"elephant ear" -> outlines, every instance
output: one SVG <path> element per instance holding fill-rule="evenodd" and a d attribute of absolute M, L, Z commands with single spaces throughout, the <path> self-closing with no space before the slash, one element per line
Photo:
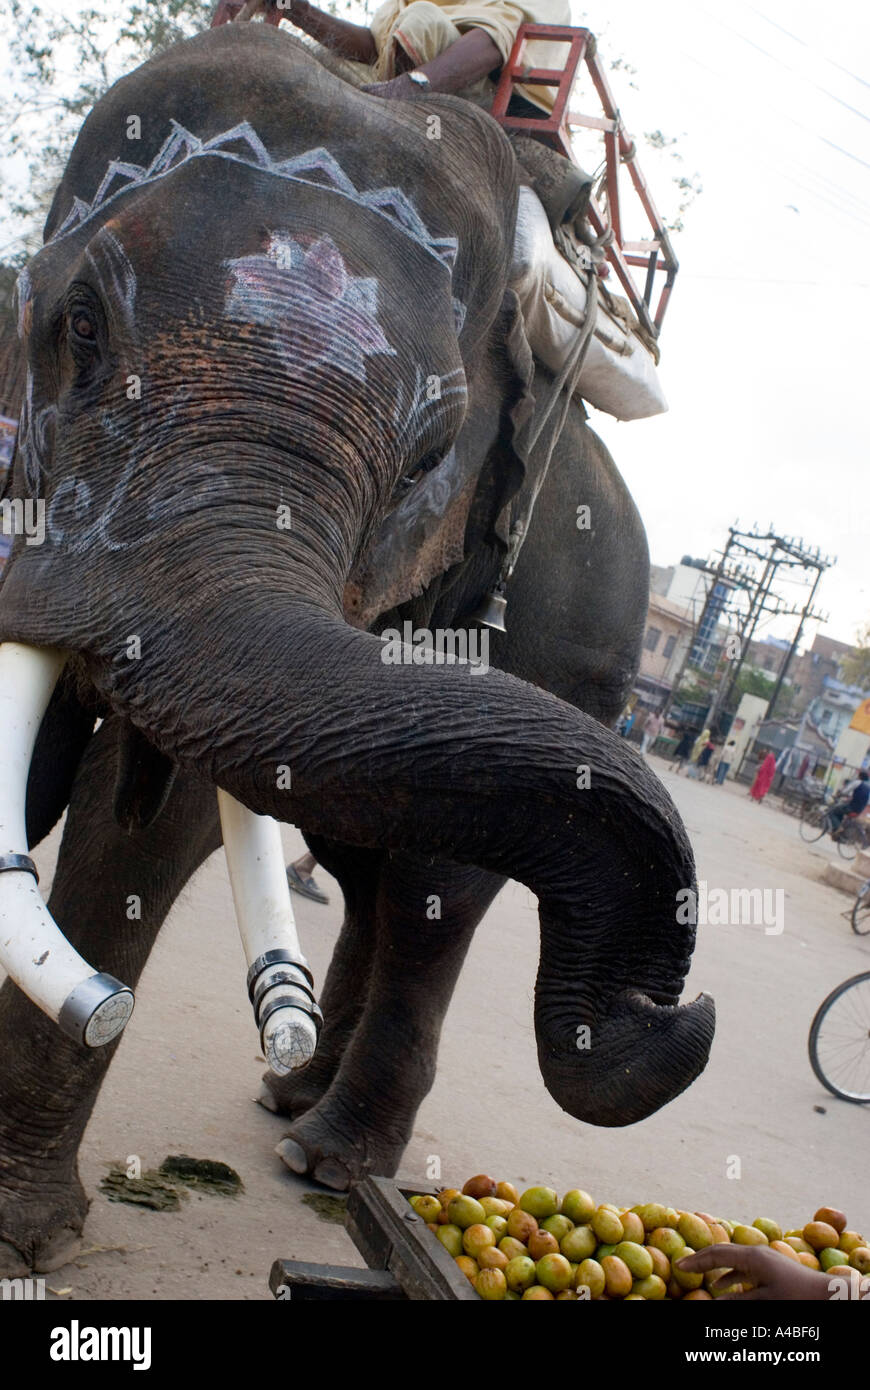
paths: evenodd
<path fill-rule="evenodd" d="M 499 437 L 482 461 L 470 443 L 475 434 L 465 426 L 451 451 L 432 469 L 415 482 L 382 523 L 350 575 L 344 594 L 345 618 L 352 625 L 366 630 L 377 617 L 422 594 L 433 579 L 461 562 L 481 541 L 507 548 L 512 498 L 530 481 L 530 467 L 523 441 L 533 420 L 535 401 L 532 391 L 534 364 L 517 295 L 510 289 L 505 292 L 499 314 L 500 326 L 494 337 L 505 353 L 497 376 L 503 393 Z"/>
<path fill-rule="evenodd" d="M 489 487 L 494 509 L 491 522 L 475 507 L 475 518 L 478 522 L 476 539 L 486 543 L 493 539 L 506 551 L 510 534 L 512 505 L 518 492 L 528 492 L 535 481 L 532 477 L 535 456 L 528 449 L 527 442 L 536 416 L 536 399 L 533 393 L 535 366 L 518 297 L 513 290 L 507 290 L 502 304 L 505 352 L 514 390 L 507 402 L 500 439 L 488 456 L 481 482 L 481 496 Z"/>

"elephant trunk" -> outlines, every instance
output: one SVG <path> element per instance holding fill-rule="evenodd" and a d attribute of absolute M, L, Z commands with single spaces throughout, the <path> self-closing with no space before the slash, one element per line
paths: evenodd
<path fill-rule="evenodd" d="M 687 1007 L 677 1004 L 694 945 L 694 928 L 678 921 L 678 893 L 696 884 L 691 851 L 677 812 L 661 785 L 625 743 L 575 708 L 498 671 L 461 664 L 427 665 L 419 647 L 401 649 L 348 627 L 330 606 L 246 588 L 244 606 L 219 598 L 196 645 L 210 657 L 194 670 L 189 647 L 168 634 L 158 665 L 131 675 L 121 662 L 93 674 L 106 694 L 174 758 L 190 763 L 252 810 L 353 845 L 415 851 L 475 864 L 523 882 L 540 898 L 541 954 L 536 997 L 536 1028 L 542 1074 L 556 1101 L 573 1115 L 599 1125 L 626 1124 L 645 1117 L 685 1089 L 706 1065 L 714 1027 L 713 1001 L 704 995 Z M 170 677 L 183 669 L 182 687 Z"/>
<path fill-rule="evenodd" d="M 133 1010 L 133 992 L 110 975 L 96 972 L 68 943 L 53 920 L 37 888 L 35 867 L 27 854 L 25 822 L 26 787 L 32 752 L 41 721 L 66 659 L 58 650 L 29 648 L 12 642 L 0 645 L 0 725 L 4 732 L 5 749 L 3 775 L 0 779 L 0 964 L 17 985 L 74 1040 L 90 1047 L 106 1045 L 123 1030 Z"/>

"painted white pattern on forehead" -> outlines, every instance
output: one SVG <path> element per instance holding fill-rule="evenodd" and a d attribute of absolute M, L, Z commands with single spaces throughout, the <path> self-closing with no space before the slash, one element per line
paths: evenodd
<path fill-rule="evenodd" d="M 459 251 L 456 237 L 437 237 L 428 230 L 408 195 L 396 185 L 368 191 L 359 190 L 328 150 L 318 147 L 288 159 L 274 160 L 248 121 L 241 122 L 230 130 L 203 142 L 173 119 L 171 133 L 149 165 L 144 166 L 117 160 L 111 161 L 91 203 L 75 197 L 69 213 L 48 244 L 70 235 L 115 199 L 133 188 L 152 183 L 192 160 L 204 157 L 215 157 L 246 166 L 276 177 L 335 193 L 383 217 L 422 246 L 431 256 L 451 271 Z"/>
<path fill-rule="evenodd" d="M 121 242 L 108 227 L 104 226 L 92 240 L 85 254 L 104 291 L 110 291 L 113 302 L 119 305 L 129 326 L 133 325 L 137 284 L 135 272 L 125 249 Z"/>
<path fill-rule="evenodd" d="M 25 319 L 27 307 L 32 293 L 30 274 L 25 266 L 21 271 L 17 278 L 15 286 L 15 297 L 17 304 L 17 331 L 19 340 L 23 340 L 25 332 Z"/>
<path fill-rule="evenodd" d="M 373 278 L 352 275 L 333 239 L 326 234 L 305 244 L 283 232 L 271 233 L 266 252 L 224 262 L 232 277 L 225 305 L 227 315 L 237 321 L 258 323 L 273 330 L 282 357 L 289 367 L 328 365 L 339 367 L 364 383 L 366 358 L 375 354 L 395 356 L 395 351 L 384 335 L 378 320 L 378 282 Z"/>

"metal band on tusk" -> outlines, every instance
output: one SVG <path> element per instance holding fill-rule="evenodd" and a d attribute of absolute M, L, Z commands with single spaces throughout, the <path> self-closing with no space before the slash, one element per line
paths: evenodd
<path fill-rule="evenodd" d="M 37 883 L 39 882 L 39 875 L 34 861 L 26 854 L 9 853 L 0 856 L 0 873 L 5 872 L 23 871 L 32 874 Z"/>
<path fill-rule="evenodd" d="M 122 1032 L 133 1011 L 134 997 L 131 990 L 109 974 L 98 973 L 76 986 L 62 1006 L 57 1020 L 59 1028 L 75 1041 L 90 1048 L 100 1047 L 109 1043 Z"/>
<path fill-rule="evenodd" d="M 323 1015 L 318 1005 L 293 995 L 282 994 L 264 1005 L 259 1020 L 261 1037 L 268 1018 L 279 1009 L 288 1008 L 296 1009 L 313 1019 L 318 1037 L 322 1027 Z"/>
<path fill-rule="evenodd" d="M 241 938 L 248 966 L 246 982 L 267 1063 L 274 1074 L 285 1075 L 306 1065 L 314 1055 L 323 1018 L 315 1001 L 313 976 L 301 950 L 293 915 L 279 824 L 270 818 L 256 815 L 219 787 L 217 795 L 228 868 Z"/>
<path fill-rule="evenodd" d="M 32 756 L 42 720 L 66 661 L 66 654 L 58 649 L 33 648 L 14 642 L 0 643 L 0 727 L 3 731 L 4 751 L 0 775 L 0 966 L 33 1003 L 77 1041 L 89 1047 L 99 1047 L 118 1035 L 132 1010 L 132 993 L 117 981 L 98 973 L 68 942 L 51 915 L 37 885 L 36 867 L 27 852 L 26 795 Z"/>
<path fill-rule="evenodd" d="M 265 963 L 256 977 L 249 979 L 249 991 L 264 1053 L 271 1070 L 280 1075 L 305 1067 L 314 1055 L 322 1026 L 323 1016 L 307 978 L 311 973 L 300 967 L 298 958 L 293 960 L 289 951 L 266 952 L 270 957 L 283 956 L 288 962 Z"/>
<path fill-rule="evenodd" d="M 248 971 L 246 980 L 249 996 L 253 1003 L 254 995 L 254 983 L 266 968 L 273 965 L 284 964 L 294 967 L 302 973 L 312 987 L 314 983 L 313 976 L 306 959 L 299 953 L 295 953 L 285 948 L 269 950 L 259 956 L 251 965 Z"/>
<path fill-rule="evenodd" d="M 266 1021 L 277 1009 L 285 1007 L 293 1007 L 310 1016 L 315 1022 L 315 1026 L 319 1034 L 322 1023 L 323 1017 L 319 1006 L 300 990 L 291 990 L 283 992 L 264 1003 L 259 1010 L 257 1019 L 261 1032 Z"/>
<path fill-rule="evenodd" d="M 316 997 L 313 990 L 299 971 L 292 969 L 273 969 L 255 981 L 251 995 L 251 1000 L 255 1013 L 264 994 L 279 984 L 288 984 L 303 992 L 311 1002 L 316 1003 Z"/>

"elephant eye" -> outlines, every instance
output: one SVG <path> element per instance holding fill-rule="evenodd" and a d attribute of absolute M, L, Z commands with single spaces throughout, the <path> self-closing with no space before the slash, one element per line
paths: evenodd
<path fill-rule="evenodd" d="M 88 310 L 77 307 L 70 312 L 69 319 L 70 335 L 75 342 L 89 346 L 95 343 L 97 336 L 97 326 L 93 316 Z"/>

